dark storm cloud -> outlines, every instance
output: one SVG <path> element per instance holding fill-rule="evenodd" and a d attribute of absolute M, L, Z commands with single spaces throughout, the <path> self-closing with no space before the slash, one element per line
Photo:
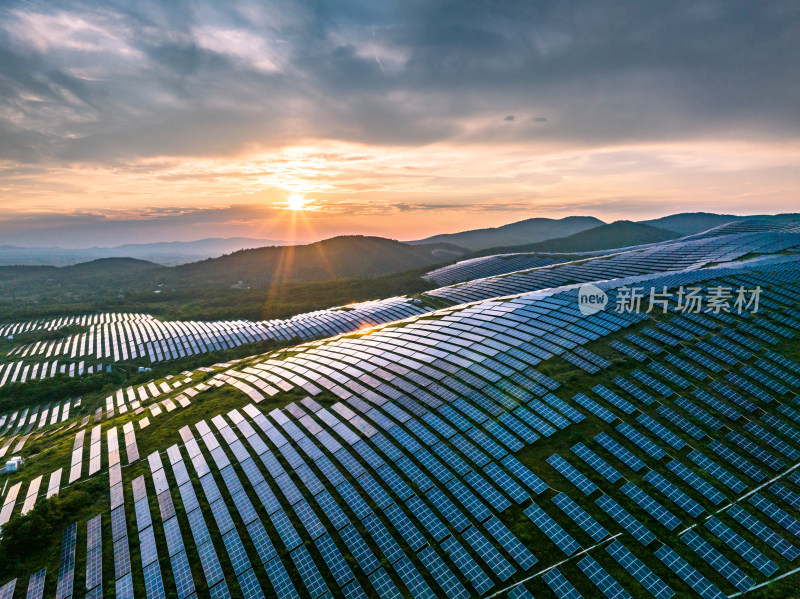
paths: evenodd
<path fill-rule="evenodd" d="M 24 162 L 81 161 L 109 163 L 154 155 L 229 155 L 251 145 L 271 147 L 320 138 L 388 145 L 418 145 L 444 140 L 476 142 L 546 140 L 587 145 L 704 137 L 796 139 L 800 128 L 797 99 L 800 88 L 800 6 L 797 2 L 707 1 L 651 3 L 617 0 L 584 3 L 518 2 L 332 2 L 267 4 L 255 1 L 197 2 L 26 2 L 10 0 L 0 6 L 0 158 Z"/>

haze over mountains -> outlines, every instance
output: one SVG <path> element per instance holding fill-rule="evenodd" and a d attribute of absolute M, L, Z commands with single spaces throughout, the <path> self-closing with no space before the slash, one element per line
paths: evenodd
<path fill-rule="evenodd" d="M 123 257 L 145 260 L 166 266 L 172 266 L 220 256 L 243 249 L 285 245 L 285 241 L 240 237 L 232 238 L 210 238 L 187 242 L 177 241 L 122 245 L 111 247 L 72 248 L 52 247 L 25 247 L 10 245 L 0 245 L 0 265 L 37 265 L 66 266 L 99 259 Z"/>

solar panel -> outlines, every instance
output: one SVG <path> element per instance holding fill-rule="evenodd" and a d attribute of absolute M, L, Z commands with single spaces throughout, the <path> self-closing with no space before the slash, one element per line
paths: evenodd
<path fill-rule="evenodd" d="M 609 403 L 627 414 L 631 414 L 637 410 L 635 406 L 615 393 L 608 389 L 602 385 L 597 385 L 591 389 L 594 392 Z"/>
<path fill-rule="evenodd" d="M 613 380 L 614 383 L 621 388 L 646 405 L 651 405 L 656 401 L 654 397 L 631 382 L 620 376 L 616 376 Z"/>
<path fill-rule="evenodd" d="M 383 568 L 381 568 L 369 576 L 369 580 L 379 597 L 383 598 L 398 599 L 402 598 L 402 595 L 392 580 Z"/>
<path fill-rule="evenodd" d="M 444 593 L 448 598 L 465 599 L 471 595 L 469 593 L 456 576 L 444 561 L 432 547 L 427 547 L 419 552 L 418 556 L 420 560 Z"/>
<path fill-rule="evenodd" d="M 288 573 L 279 557 L 275 557 L 264 566 L 268 577 L 274 589 L 277 596 L 283 599 L 294 598 L 299 596 L 290 578 Z"/>
<path fill-rule="evenodd" d="M 417 551 L 427 545 L 427 541 L 410 519 L 403 511 L 398 504 L 394 503 L 384 510 L 384 512 L 394 527 L 400 534 L 411 549 Z"/>
<path fill-rule="evenodd" d="M 577 443 L 571 447 L 571 451 L 607 480 L 612 483 L 616 482 L 623 476 L 603 459 L 587 447 L 582 443 Z"/>
<path fill-rule="evenodd" d="M 664 526 L 671 531 L 678 527 L 681 523 L 677 517 L 633 483 L 628 482 L 621 488 L 622 492 L 626 495 L 651 516 Z"/>
<path fill-rule="evenodd" d="M 472 548 L 481 558 L 488 567 L 490 571 L 502 581 L 506 580 L 513 575 L 516 570 L 487 539 L 474 525 L 462 533 L 463 537 Z"/>
<path fill-rule="evenodd" d="M 542 532 L 568 556 L 580 550 L 580 545 L 546 513 L 534 503 L 524 511 L 524 512 Z"/>
<path fill-rule="evenodd" d="M 554 454 L 545 460 L 549 464 L 572 483 L 576 488 L 586 495 L 589 495 L 599 488 L 595 484 L 558 454 Z"/>
<path fill-rule="evenodd" d="M 371 536 L 373 540 L 387 559 L 389 563 L 393 563 L 402 558 L 405 554 L 394 538 L 375 514 L 372 514 L 362 521 L 364 526 Z"/>
<path fill-rule="evenodd" d="M 380 567 L 380 564 L 372 551 L 368 546 L 358 531 L 351 524 L 340 531 L 340 536 L 345 543 L 350 554 L 352 554 L 359 566 L 365 574 L 369 575 Z"/>
<path fill-rule="evenodd" d="M 607 423 L 613 423 L 617 418 L 617 416 L 607 409 L 603 407 L 593 400 L 581 393 L 580 393 L 573 396 L 572 400 L 599 418 Z"/>
<path fill-rule="evenodd" d="M 522 482 L 525 486 L 536 494 L 539 494 L 548 488 L 547 484 L 545 483 L 529 469 L 525 466 L 514 456 L 508 454 L 501 462 L 511 473 L 517 479 Z"/>
<path fill-rule="evenodd" d="M 498 518 L 494 516 L 483 524 L 486 529 L 500 545 L 516 562 L 523 570 L 527 570 L 537 563 L 538 559 L 534 555 Z"/>
<path fill-rule="evenodd" d="M 723 503 L 726 499 L 724 495 L 694 472 L 677 460 L 673 460 L 666 465 L 668 469 L 707 499 L 716 505 Z"/>
<path fill-rule="evenodd" d="M 626 448 L 610 437 L 605 433 L 601 433 L 594 437 L 595 441 L 626 465 L 633 470 L 637 472 L 645 467 L 645 463 Z"/>
<path fill-rule="evenodd" d="M 726 438 L 739 447 L 766 465 L 776 473 L 785 467 L 785 463 L 780 459 L 776 457 L 762 448 L 757 444 L 740 434 L 734 431 L 729 431 Z"/>
<path fill-rule="evenodd" d="M 594 502 L 622 527 L 625 531 L 629 533 L 640 543 L 644 546 L 648 545 L 657 538 L 649 529 L 605 493 Z"/>
<path fill-rule="evenodd" d="M 757 518 L 738 505 L 734 504 L 725 512 L 729 515 L 748 531 L 754 535 L 789 561 L 793 561 L 800 556 L 800 550 L 765 525 Z"/>
<path fill-rule="evenodd" d="M 693 530 L 689 530 L 681 536 L 681 540 L 699 556 L 716 570 L 735 587 L 741 591 L 745 591 L 755 585 L 754 581 L 720 552 L 712 546 Z"/>
<path fill-rule="evenodd" d="M 545 573 L 542 577 L 544 581 L 551 589 L 558 599 L 581 599 L 581 595 L 569 581 L 556 568 L 552 568 Z"/>
<path fill-rule="evenodd" d="M 715 586 L 692 566 L 666 545 L 662 545 L 655 553 L 655 556 L 671 570 L 693 590 L 697 594 L 704 599 L 725 599 L 727 596 Z"/>
<path fill-rule="evenodd" d="M 721 457 L 740 471 L 756 482 L 760 482 L 766 479 L 766 474 L 736 452 L 719 442 L 715 440 L 708 444 L 709 449 Z"/>
<path fill-rule="evenodd" d="M 629 598 L 632 596 L 592 557 L 588 555 L 576 564 L 580 569 L 605 596 L 611 598 Z"/>
<path fill-rule="evenodd" d="M 706 433 L 701 429 L 673 410 L 666 406 L 662 405 L 657 409 L 657 413 L 663 417 L 668 421 L 679 428 L 694 439 L 699 440 L 706 436 Z"/>
<path fill-rule="evenodd" d="M 761 511 L 780 526 L 796 536 L 800 536 L 800 522 L 770 501 L 758 493 L 751 495 L 748 499 L 749 503 Z"/>
<path fill-rule="evenodd" d="M 670 587 L 622 544 L 616 540 L 606 547 L 606 551 L 638 582 L 656 599 L 669 599 L 675 595 L 674 590 Z"/>
<path fill-rule="evenodd" d="M 415 495 L 406 502 L 407 507 L 415 517 L 436 541 L 440 541 L 450 533 L 447 528 L 442 522 L 422 500 L 419 496 Z"/>
<path fill-rule="evenodd" d="M 56 590 L 56 599 L 66 599 L 72 596 L 74 577 L 75 558 L 77 530 L 77 523 L 73 523 L 66 528 L 62 538 L 62 542 L 59 561 L 59 569 Z"/>
<path fill-rule="evenodd" d="M 681 450 L 686 446 L 686 442 L 664 426 L 659 423 L 647 414 L 641 414 L 635 419 L 641 424 L 676 450 Z"/>
<path fill-rule="evenodd" d="M 467 528 L 470 524 L 469 520 L 449 498 L 438 488 L 433 488 L 427 494 L 428 498 L 437 510 L 454 529 L 459 532 Z"/>
<path fill-rule="evenodd" d="M 563 512 L 591 537 L 596 543 L 609 535 L 608 531 L 565 493 L 559 493 L 551 499 Z"/>
<path fill-rule="evenodd" d="M 329 589 L 324 579 L 305 546 L 302 545 L 291 551 L 290 556 L 303 582 L 312 598 L 315 599 L 325 594 Z"/>
<path fill-rule="evenodd" d="M 746 560 L 750 564 L 765 576 L 770 577 L 778 570 L 778 566 L 725 524 L 716 517 L 712 517 L 704 523 L 704 526 L 718 538 L 724 542 Z"/>
<path fill-rule="evenodd" d="M 316 541 L 317 548 L 339 587 L 344 587 L 348 582 L 354 578 L 354 574 L 345 560 L 341 552 L 334 542 L 330 535 L 325 534 Z"/>
<path fill-rule="evenodd" d="M 26 597 L 26 599 L 42 599 L 44 590 L 46 575 L 46 567 L 38 571 L 30 577 Z M 94 588 L 100 588 L 96 584 Z"/>
<path fill-rule="evenodd" d="M 800 453 L 775 435 L 754 422 L 750 421 L 744 425 L 744 429 L 786 457 L 793 462 L 800 461 Z"/>
<path fill-rule="evenodd" d="M 667 455 L 666 452 L 659 447 L 651 440 L 627 423 L 624 422 L 616 426 L 616 430 L 626 437 L 636 446 L 653 458 L 659 460 Z"/>
<path fill-rule="evenodd" d="M 676 486 L 670 482 L 657 472 L 651 470 L 645 475 L 644 479 L 652 485 L 668 498 L 691 516 L 691 517 L 696 518 L 705 511 L 703 507 Z"/>
<path fill-rule="evenodd" d="M 462 574 L 468 579 L 473 587 L 478 593 L 482 594 L 495 585 L 472 557 L 464 548 L 458 540 L 453 537 L 450 537 L 441 544 L 442 549 L 446 552 L 458 570 Z"/>
<path fill-rule="evenodd" d="M 457 479 L 453 479 L 446 484 L 447 488 L 470 514 L 480 522 L 482 522 L 493 515 L 489 508 L 468 489 L 464 483 Z"/>

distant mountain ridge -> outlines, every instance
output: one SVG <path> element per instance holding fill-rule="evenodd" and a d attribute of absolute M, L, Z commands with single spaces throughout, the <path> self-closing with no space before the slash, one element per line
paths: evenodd
<path fill-rule="evenodd" d="M 658 228 L 676 232 L 682 235 L 691 235 L 705 231 L 730 222 L 749 220 L 761 220 L 778 224 L 783 224 L 791 222 L 800 222 L 800 213 L 787 213 L 772 215 L 760 215 L 746 216 L 730 215 L 700 212 L 694 213 L 682 213 L 638 222 Z"/>
<path fill-rule="evenodd" d="M 587 252 L 628 247 L 671 240 L 682 236 L 677 233 L 645 224 L 629 221 L 616 221 L 567 236 L 536 243 L 512 246 L 490 248 L 471 253 L 463 258 L 465 259 L 496 254 L 532 252 L 551 253 L 568 253 Z"/>
<path fill-rule="evenodd" d="M 589 216 L 570 216 L 561 219 L 539 218 L 532 218 L 493 228 L 480 229 L 456 233 L 436 235 L 425 239 L 407 242 L 413 245 L 445 242 L 475 251 L 493 247 L 508 246 L 527 244 L 563 237 L 605 224 L 602 220 Z"/>

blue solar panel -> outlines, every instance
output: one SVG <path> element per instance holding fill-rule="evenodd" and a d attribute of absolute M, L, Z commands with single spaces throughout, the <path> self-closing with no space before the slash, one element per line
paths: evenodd
<path fill-rule="evenodd" d="M 736 588 L 741 591 L 746 591 L 755 585 L 754 581 L 720 552 L 709 544 L 709 543 L 693 530 L 688 530 L 681 537 L 682 542 L 684 543 L 718 572 Z"/>
<path fill-rule="evenodd" d="M 675 595 L 675 592 L 660 578 L 622 544 L 617 539 L 606 548 L 607 552 L 656 599 L 669 599 Z"/>
<path fill-rule="evenodd" d="M 405 554 L 396 541 L 376 515 L 373 514 L 363 520 L 363 524 L 366 529 L 389 563 L 393 563 L 402 558 Z"/>
<path fill-rule="evenodd" d="M 645 547 L 655 540 L 655 536 L 649 529 L 612 499 L 607 495 L 603 495 L 594 502 L 622 527 L 625 531 L 629 533 L 639 542 Z"/>
<path fill-rule="evenodd" d="M 666 427 L 659 423 L 647 414 L 641 414 L 635 419 L 641 424 L 676 450 L 681 450 L 686 446 L 686 442 Z"/>
<path fill-rule="evenodd" d="M 545 461 L 549 464 L 586 495 L 589 495 L 597 489 L 596 485 L 558 454 L 554 454 Z"/>
<path fill-rule="evenodd" d="M 757 493 L 748 497 L 749 503 L 758 509 L 767 516 L 778 524 L 783 528 L 796 536 L 800 536 L 800 522 L 783 510 L 760 494 Z"/>
<path fill-rule="evenodd" d="M 435 597 L 434 593 L 408 557 L 406 556 L 393 564 L 394 569 L 402 581 L 404 586 L 413 597 Z"/>
<path fill-rule="evenodd" d="M 466 550 L 460 542 L 453 537 L 450 537 L 441 544 L 442 549 L 447 553 L 450 559 L 478 593 L 482 594 L 495 585 L 491 580 Z"/>
<path fill-rule="evenodd" d="M 316 541 L 317 548 L 339 587 L 344 587 L 348 582 L 354 578 L 354 574 L 345 560 L 341 552 L 329 534 L 325 534 Z"/>
<path fill-rule="evenodd" d="M 716 517 L 712 517 L 704 523 L 705 527 L 710 531 L 718 538 L 724 542 L 741 556 L 755 568 L 765 576 L 770 577 L 778 570 L 778 566 L 725 524 Z"/>
<path fill-rule="evenodd" d="M 671 531 L 678 527 L 681 522 L 677 517 L 633 483 L 628 482 L 620 488 L 626 495 L 655 519 L 669 530 Z"/>
<path fill-rule="evenodd" d="M 506 580 L 513 575 L 516 570 L 487 539 L 474 525 L 463 532 L 462 536 L 488 567 L 490 571 L 502 581 Z"/>
<path fill-rule="evenodd" d="M 437 510 L 454 529 L 459 532 L 467 528 L 470 524 L 468 519 L 458 507 L 438 488 L 434 488 L 427 493 L 428 498 Z"/>
<path fill-rule="evenodd" d="M 529 469 L 520 462 L 516 457 L 509 455 L 504 458 L 501 462 L 511 473 L 517 479 L 525 485 L 525 486 L 536 494 L 541 493 L 549 487 L 544 482 Z"/>
<path fill-rule="evenodd" d="M 800 550 L 765 525 L 757 518 L 738 505 L 734 504 L 725 512 L 729 515 L 747 530 L 776 551 L 786 559 L 792 562 L 800 556 Z"/>
<path fill-rule="evenodd" d="M 524 512 L 542 532 L 568 556 L 580 550 L 580 545 L 543 510 L 534 503 L 525 510 Z"/>
<path fill-rule="evenodd" d="M 611 599 L 626 599 L 632 596 L 592 557 L 588 555 L 576 564 L 581 570 L 595 585 L 603 595 Z"/>
<path fill-rule="evenodd" d="M 498 518 L 494 516 L 484 523 L 484 526 L 505 551 L 510 555 L 523 570 L 527 570 L 537 563 L 538 559 L 534 555 Z"/>
<path fill-rule="evenodd" d="M 617 416 L 607 409 L 602 406 L 582 393 L 574 395 L 572 399 L 574 401 L 582 407 L 607 423 L 614 422 L 617 418 Z"/>
<path fill-rule="evenodd" d="M 751 463 L 736 452 L 732 450 L 718 441 L 714 440 L 707 445 L 711 450 L 753 480 L 757 482 L 761 482 L 767 478 L 765 473 Z"/>
<path fill-rule="evenodd" d="M 626 448 L 610 437 L 605 433 L 601 433 L 594 437 L 595 441 L 617 458 L 623 463 L 636 472 L 640 471 L 641 469 L 645 468 L 645 463 Z"/>
<path fill-rule="evenodd" d="M 682 580 L 696 593 L 704 599 L 724 599 L 728 597 L 693 567 L 670 548 L 666 545 L 662 545 L 655 553 L 656 557 L 660 560 Z"/>
<path fill-rule="evenodd" d="M 492 516 L 492 513 L 486 505 L 479 499 L 458 479 L 453 479 L 446 484 L 447 488 L 470 514 L 480 522 L 482 522 Z"/>
<path fill-rule="evenodd" d="M 438 554 L 432 547 L 427 547 L 417 554 L 420 560 L 439 586 L 447 598 L 465 599 L 471 595 L 469 593 L 457 577 Z"/>
<path fill-rule="evenodd" d="M 652 441 L 640 432 L 627 423 L 621 423 L 615 429 L 622 434 L 632 442 L 636 446 L 653 458 L 659 460 L 668 454 Z"/>
<path fill-rule="evenodd" d="M 572 499 L 564 493 L 559 493 L 551 499 L 563 512 L 596 542 L 598 542 L 609 535 L 608 531 L 591 516 Z"/>
<path fill-rule="evenodd" d="M 551 589 L 558 599 L 581 599 L 581 595 L 569 581 L 563 576 L 559 570 L 553 568 L 545 573 L 542 577 L 544 581 Z"/>
<path fill-rule="evenodd" d="M 676 486 L 666 479 L 656 471 L 650 471 L 645 475 L 644 479 L 651 484 L 674 503 L 695 519 L 705 511 L 703 507 Z"/>
<path fill-rule="evenodd" d="M 303 582 L 312 598 L 315 599 L 323 595 L 328 591 L 328 587 L 317 566 L 305 546 L 301 545 L 292 551 L 290 555 Z"/>
<path fill-rule="evenodd" d="M 571 451 L 597 472 L 603 476 L 607 480 L 613 484 L 623 477 L 621 474 L 603 459 L 587 447 L 582 443 L 577 443 L 571 447 Z"/>
<path fill-rule="evenodd" d="M 381 568 L 369 576 L 369 579 L 378 596 L 382 599 L 402 599 L 403 596 L 397 588 L 392 580 L 383 568 Z"/>

